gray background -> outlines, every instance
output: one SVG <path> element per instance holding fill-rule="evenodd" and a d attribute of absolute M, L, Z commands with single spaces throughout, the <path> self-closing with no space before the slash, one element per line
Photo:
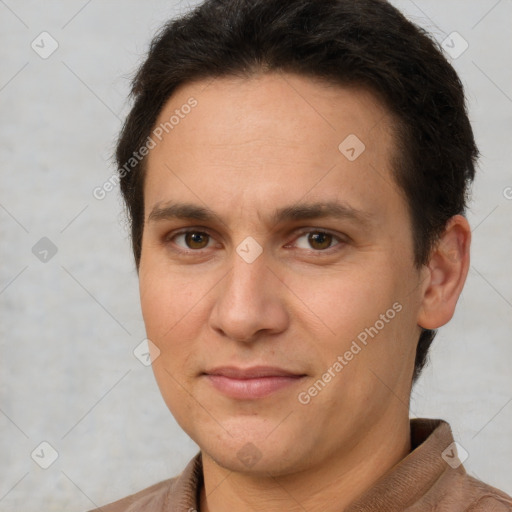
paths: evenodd
<path fill-rule="evenodd" d="M 133 350 L 145 337 L 138 299 L 138 288 L 118 189 L 99 202 L 91 192 L 114 172 L 110 157 L 117 132 L 128 109 L 128 78 L 142 59 L 154 32 L 169 16 L 188 10 L 189 3 L 166 1 L 0 1 L 0 103 L 1 107 L 0 160 L 2 165 L 0 201 L 1 263 L 0 267 L 1 333 L 0 407 L 0 511 L 81 511 L 116 499 L 179 473 L 198 448 L 178 427 L 161 398 L 150 369 L 134 357 Z M 473 229 L 471 269 L 453 321 L 441 330 L 432 350 L 431 363 L 413 392 L 411 416 L 441 417 L 451 422 L 456 440 L 470 453 L 465 463 L 468 472 L 512 494 L 512 378 L 511 374 L 512 288 L 511 256 L 512 242 L 512 187 L 512 69 L 510 65 L 512 12 L 511 0 L 452 1 L 401 0 L 392 2 L 441 41 L 456 30 L 470 46 L 453 61 L 466 87 L 472 121 L 482 157 L 468 217 Z M 30 46 L 46 30 L 60 45 L 53 54 L 44 60 Z M 31 250 L 43 237 L 48 237 L 59 251 L 44 263 Z M 42 463 L 50 461 L 51 450 L 38 447 L 43 440 L 53 445 L 59 457 L 48 469 L 42 469 L 31 457 Z"/>

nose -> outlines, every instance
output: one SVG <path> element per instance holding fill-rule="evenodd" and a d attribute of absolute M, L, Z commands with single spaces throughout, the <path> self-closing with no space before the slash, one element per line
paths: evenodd
<path fill-rule="evenodd" d="M 224 337 L 241 342 L 251 343 L 262 337 L 283 332 L 287 327 L 289 320 L 289 316 L 286 306 L 286 288 L 276 275 L 276 271 L 270 268 L 264 253 L 251 262 L 245 259 L 236 252 L 233 253 L 231 270 L 215 290 L 215 303 L 210 316 L 210 327 Z"/>

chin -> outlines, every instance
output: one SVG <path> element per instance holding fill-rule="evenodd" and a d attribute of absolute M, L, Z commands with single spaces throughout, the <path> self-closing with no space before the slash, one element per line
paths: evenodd
<path fill-rule="evenodd" d="M 314 447 L 309 455 L 305 453 L 307 449 L 304 443 L 300 443 L 300 451 L 295 439 L 305 439 L 304 435 L 284 429 L 278 432 L 274 425 L 259 423 L 259 430 L 255 431 L 257 426 L 254 422 L 243 429 L 242 422 L 238 421 L 238 431 L 228 428 L 226 431 L 218 426 L 214 434 L 203 431 L 189 434 L 200 448 L 202 452 L 220 466 L 230 471 L 266 477 L 270 474 L 276 476 L 294 473 L 304 468 L 313 462 Z"/>
<path fill-rule="evenodd" d="M 284 451 L 276 450 L 259 449 L 254 443 L 248 441 L 240 447 L 236 446 L 211 446 L 206 446 L 200 449 L 217 464 L 227 470 L 234 472 L 264 477 L 286 475 L 297 471 L 297 461 L 288 459 L 285 455 Z M 297 453 L 294 458 L 297 458 Z"/>

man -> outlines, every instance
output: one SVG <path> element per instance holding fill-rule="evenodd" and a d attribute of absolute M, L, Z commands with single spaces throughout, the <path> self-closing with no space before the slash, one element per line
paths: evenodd
<path fill-rule="evenodd" d="M 463 212 L 478 153 L 466 113 L 462 84 L 431 38 L 382 0 L 208 0 L 187 15 L 163 27 L 133 82 L 134 105 L 121 132 L 116 154 L 123 193 L 131 220 L 133 249 L 140 282 L 141 303 L 156 379 L 166 404 L 182 428 L 202 449 L 180 475 L 101 509 L 105 511 L 379 511 L 512 511 L 511 497 L 465 474 L 448 424 L 441 420 L 409 419 L 409 393 L 422 368 L 436 329 L 451 320 L 468 272 L 471 231 Z"/>

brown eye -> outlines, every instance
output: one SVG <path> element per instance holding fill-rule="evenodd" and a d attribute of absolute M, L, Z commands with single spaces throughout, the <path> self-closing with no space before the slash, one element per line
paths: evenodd
<path fill-rule="evenodd" d="M 185 238 L 185 243 L 188 248 L 193 249 L 201 249 L 205 248 L 208 244 L 209 238 L 209 234 L 201 232 L 190 231 L 183 234 Z"/>
<path fill-rule="evenodd" d="M 188 252 L 199 251 L 208 247 L 208 246 L 212 241 L 211 237 L 208 233 L 191 229 L 189 230 L 185 230 L 175 234 L 173 236 L 169 235 L 166 239 L 165 244 L 172 244 L 174 250 L 185 253 Z"/>
<path fill-rule="evenodd" d="M 323 250 L 329 248 L 332 242 L 333 238 L 331 234 L 323 232 L 313 232 L 309 234 L 308 239 L 309 244 L 315 249 L 319 250 Z"/>
<path fill-rule="evenodd" d="M 327 252 L 327 250 L 341 244 L 342 240 L 337 236 L 325 231 L 315 230 L 304 231 L 296 240 L 295 245 L 296 247 L 310 251 L 317 252 Z"/>

